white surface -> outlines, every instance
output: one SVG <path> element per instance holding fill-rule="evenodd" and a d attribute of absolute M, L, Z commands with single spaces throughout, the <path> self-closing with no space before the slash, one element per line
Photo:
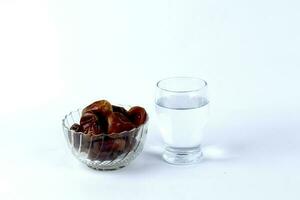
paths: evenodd
<path fill-rule="evenodd" d="M 299 50 L 300 40 L 299 15 L 300 4 L 297 0 L 279 1 L 260 0 L 244 1 L 233 0 L 227 1 L 208 0 L 200 1 L 168 1 L 164 0 L 144 1 L 77 1 L 63 0 L 43 1 L 0 0 L 0 123 L 1 127 L 0 154 L 0 199 L 107 199 L 226 199 L 300 199 L 300 139 L 299 130 L 300 108 L 299 77 L 300 69 Z M 129 166 L 118 171 L 108 172 L 93 171 L 73 159 L 65 144 L 61 128 L 61 118 L 69 111 L 99 98 L 106 98 L 114 102 L 146 106 L 152 120 L 144 152 Z M 154 108 L 153 102 L 155 83 L 158 79 L 176 75 L 190 75 L 202 77 L 209 82 L 212 115 L 206 130 L 204 145 L 206 158 L 202 164 L 190 166 L 174 166 L 164 163 L 160 156 L 162 147 L 153 112 Z"/>

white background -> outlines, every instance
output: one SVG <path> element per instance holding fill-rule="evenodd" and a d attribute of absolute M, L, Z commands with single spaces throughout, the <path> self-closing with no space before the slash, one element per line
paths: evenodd
<path fill-rule="evenodd" d="M 0 0 L 0 161 L 0 199 L 164 199 L 300 199 L 300 113 L 300 58 L 300 3 L 296 0 L 203 0 L 199 1 L 161 0 L 144 1 L 128 0 L 99 1 L 93 0 Z M 145 106 L 150 115 L 149 136 L 142 154 L 126 168 L 111 172 L 99 172 L 88 168 L 73 158 L 66 145 L 61 128 L 61 120 L 66 113 L 91 102 L 103 98 L 119 103 Z M 202 164 L 182 167 L 169 165 L 161 160 L 162 143 L 157 130 L 153 108 L 155 84 L 161 78 L 178 75 L 197 76 L 208 81 L 211 100 L 211 114 L 204 143 L 205 158 Z"/>

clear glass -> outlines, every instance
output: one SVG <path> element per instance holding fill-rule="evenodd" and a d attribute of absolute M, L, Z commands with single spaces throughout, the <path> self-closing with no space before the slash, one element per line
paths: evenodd
<path fill-rule="evenodd" d="M 62 122 L 64 134 L 67 142 L 73 154 L 77 159 L 93 169 L 102 170 L 113 170 L 121 168 L 126 166 L 139 155 L 143 148 L 147 133 L 148 122 L 148 118 L 145 123 L 136 128 L 129 131 L 125 131 L 120 133 L 94 135 L 90 135 L 80 132 L 75 132 L 69 128 L 75 123 L 79 123 L 81 115 L 81 108 L 66 115 Z"/>
<path fill-rule="evenodd" d="M 191 77 L 173 77 L 171 78 L 163 79 L 157 83 L 155 103 L 158 125 L 165 145 L 165 149 L 163 155 L 164 160 L 172 164 L 190 164 L 199 162 L 202 157 L 201 144 L 203 136 L 203 129 L 208 120 L 209 110 L 209 101 L 207 91 L 207 82 L 199 78 Z"/>

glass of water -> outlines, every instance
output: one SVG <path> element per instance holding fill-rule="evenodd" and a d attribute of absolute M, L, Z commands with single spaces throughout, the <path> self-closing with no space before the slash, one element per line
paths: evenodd
<path fill-rule="evenodd" d="M 201 144 L 203 136 L 203 129 L 208 120 L 209 110 L 209 103 L 207 91 L 207 82 L 199 78 L 191 77 L 173 77 L 161 80 L 157 83 L 156 96 L 155 100 L 158 125 L 165 145 L 165 150 L 163 154 L 164 160 L 172 164 L 190 164 L 199 162 L 202 157 Z"/>

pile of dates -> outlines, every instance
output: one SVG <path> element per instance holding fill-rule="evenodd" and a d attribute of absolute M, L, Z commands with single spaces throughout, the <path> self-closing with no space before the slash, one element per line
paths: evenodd
<path fill-rule="evenodd" d="M 77 151 L 87 153 L 89 159 L 102 161 L 107 160 L 113 160 L 122 154 L 126 154 L 133 149 L 137 142 L 136 137 L 139 131 L 139 127 L 145 123 L 148 117 L 144 108 L 137 106 L 131 107 L 128 111 L 123 107 L 112 105 L 106 100 L 100 100 L 89 105 L 82 110 L 81 116 L 79 124 L 75 123 L 69 128 L 73 131 L 72 138 L 69 138 L 72 145 Z"/>

